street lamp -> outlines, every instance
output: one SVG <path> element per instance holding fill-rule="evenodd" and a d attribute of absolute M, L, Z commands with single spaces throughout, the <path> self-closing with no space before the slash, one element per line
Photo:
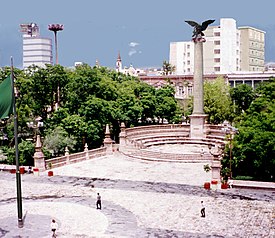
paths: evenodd
<path fill-rule="evenodd" d="M 40 120 L 42 119 L 41 117 L 37 117 L 34 122 L 31 122 L 27 123 L 28 127 L 34 129 L 35 143 L 35 152 L 33 157 L 34 159 L 34 166 L 42 171 L 45 170 L 45 166 L 44 155 L 42 149 L 41 136 L 40 138 L 39 128 L 42 127 L 43 127 L 43 122 Z"/>
<path fill-rule="evenodd" d="M 224 128 L 223 126 L 222 130 L 225 131 L 226 135 L 229 135 L 228 139 L 229 143 L 229 164 L 230 178 L 232 178 L 232 153 L 233 145 L 232 143 L 234 135 L 238 132 L 238 129 L 230 125 L 229 122 L 225 121 L 223 124 Z"/>
<path fill-rule="evenodd" d="M 52 24 L 48 25 L 48 27 L 49 30 L 54 32 L 55 46 L 56 61 L 55 63 L 57 66 L 58 62 L 58 56 L 57 37 L 57 33 L 58 31 L 62 31 L 64 28 L 63 24 Z M 58 82 L 57 91 L 57 95 L 56 110 L 58 106 L 59 106 L 60 98 L 59 84 Z"/>
<path fill-rule="evenodd" d="M 64 28 L 63 24 L 52 24 L 48 25 L 48 28 L 49 30 L 54 32 L 55 48 L 56 60 L 56 64 L 58 64 L 58 57 L 57 42 L 57 33 L 58 31 L 62 31 Z"/>
<path fill-rule="evenodd" d="M 7 135 L 4 130 L 6 126 L 7 122 L 7 119 L 9 118 L 3 118 L 5 119 L 0 119 L 0 136 L 1 144 L 2 146 L 4 143 L 2 144 L 2 140 L 4 142 L 5 140 L 9 140 L 8 139 Z"/>
<path fill-rule="evenodd" d="M 36 120 L 29 122 L 27 122 L 27 125 L 28 127 L 33 129 L 34 131 L 34 139 L 36 139 L 37 134 L 38 134 L 40 126 L 41 127 L 43 127 L 43 122 L 41 121 L 42 119 L 40 116 L 36 118 L 34 119 Z"/>

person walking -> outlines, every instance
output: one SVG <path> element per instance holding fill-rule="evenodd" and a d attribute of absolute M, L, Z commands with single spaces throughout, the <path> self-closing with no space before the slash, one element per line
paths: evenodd
<path fill-rule="evenodd" d="M 54 220 L 56 219 L 52 219 L 51 225 L 51 229 L 53 233 L 52 236 L 52 237 L 56 237 L 56 230 L 58 229 L 58 225 L 56 221 Z"/>
<path fill-rule="evenodd" d="M 202 200 L 201 202 L 201 217 L 205 217 L 205 206 Z"/>
<path fill-rule="evenodd" d="M 99 193 L 97 193 L 97 198 L 96 205 L 97 209 L 101 209 L 101 197 Z"/>

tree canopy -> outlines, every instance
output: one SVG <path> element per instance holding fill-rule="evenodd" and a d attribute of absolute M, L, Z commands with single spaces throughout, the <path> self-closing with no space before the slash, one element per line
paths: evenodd
<path fill-rule="evenodd" d="M 256 98 L 251 103 L 248 109 L 243 114 L 236 123 L 239 131 L 235 138 L 233 151 L 236 158 L 237 165 L 236 163 L 235 174 L 251 176 L 256 180 L 275 181 L 275 114 L 275 78 L 267 82 L 262 83 L 255 91 Z"/>
<path fill-rule="evenodd" d="M 127 127 L 143 124 L 152 123 L 156 123 L 155 119 L 166 119 L 171 123 L 177 121 L 181 113 L 178 104 L 174 97 L 174 90 L 170 85 L 160 89 L 157 89 L 139 80 L 138 78 L 116 72 L 103 67 L 92 67 L 85 64 L 72 69 L 68 69 L 58 65 L 48 65 L 44 68 L 32 66 L 25 70 L 15 70 L 15 83 L 18 93 L 16 101 L 17 104 L 19 127 L 18 127 L 20 143 L 27 139 L 33 139 L 34 135 L 39 132 L 44 139 L 45 149 L 48 149 L 52 154 L 57 155 L 64 153 L 65 143 L 70 148 L 71 152 L 83 151 L 84 145 L 86 142 L 90 148 L 96 148 L 102 145 L 104 137 L 104 131 L 106 124 L 110 124 L 111 130 L 115 140 L 117 140 L 120 129 L 119 128 L 120 123 L 124 121 Z M 7 133 L 8 140 L 4 146 L 13 146 L 13 124 L 12 117 L 5 122 L 3 130 Z M 36 123 L 36 118 L 40 118 L 45 126 L 38 131 L 28 126 L 32 122 Z M 8 67 L 0 70 L 0 81 L 10 74 L 10 70 Z M 25 143 L 25 147 L 30 149 L 29 145 Z"/>

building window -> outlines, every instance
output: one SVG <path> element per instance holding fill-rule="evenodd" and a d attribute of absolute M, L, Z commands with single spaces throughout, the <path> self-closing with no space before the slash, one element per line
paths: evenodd
<path fill-rule="evenodd" d="M 216 32 L 215 31 L 214 36 L 220 36 L 220 32 Z"/>
<path fill-rule="evenodd" d="M 220 67 L 214 67 L 214 70 L 215 72 L 219 72 L 220 71 Z"/>
<path fill-rule="evenodd" d="M 216 54 L 220 54 L 220 49 L 215 49 L 214 52 Z"/>
<path fill-rule="evenodd" d="M 183 86 L 179 86 L 179 91 L 178 89 L 179 96 L 182 96 L 184 93 Z"/>
<path fill-rule="evenodd" d="M 216 45 L 220 45 L 220 41 L 214 41 L 215 46 Z"/>
<path fill-rule="evenodd" d="M 190 49 L 190 45 L 187 45 L 187 49 Z"/>
<path fill-rule="evenodd" d="M 187 57 L 190 57 L 190 52 L 188 52 L 187 55 Z"/>
<path fill-rule="evenodd" d="M 188 60 L 187 63 L 187 65 L 190 65 L 190 60 Z"/>
<path fill-rule="evenodd" d="M 245 80 L 245 84 L 252 87 L 252 81 L 250 80 L 246 81 Z"/>
<path fill-rule="evenodd" d="M 192 86 L 188 86 L 188 96 L 192 96 L 193 94 L 193 87 Z"/>
<path fill-rule="evenodd" d="M 220 58 L 215 58 L 214 61 L 215 62 L 217 63 L 220 62 Z"/>

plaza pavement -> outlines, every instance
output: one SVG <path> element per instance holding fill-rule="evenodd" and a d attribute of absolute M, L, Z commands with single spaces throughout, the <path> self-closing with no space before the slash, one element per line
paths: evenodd
<path fill-rule="evenodd" d="M 15 175 L 7 172 L 0 172 L 0 237 L 28 237 L 32 238 L 51 237 L 50 224 L 52 218 L 56 219 L 59 225 L 56 237 L 112 237 L 116 238 L 139 237 L 275 237 L 275 192 L 262 190 L 229 189 L 205 190 L 202 185 L 206 181 L 210 181 L 211 174 L 203 171 L 203 163 L 173 163 L 144 161 L 132 159 L 117 152 L 115 154 L 62 167 L 53 169 L 54 177 L 48 177 L 46 171 L 37 176 L 33 174 L 22 174 L 22 188 L 24 223 L 24 228 L 17 228 L 16 188 Z M 102 197 L 102 210 L 95 209 L 96 195 L 99 191 Z M 206 218 L 200 217 L 200 203 L 202 199 L 206 206 Z"/>

